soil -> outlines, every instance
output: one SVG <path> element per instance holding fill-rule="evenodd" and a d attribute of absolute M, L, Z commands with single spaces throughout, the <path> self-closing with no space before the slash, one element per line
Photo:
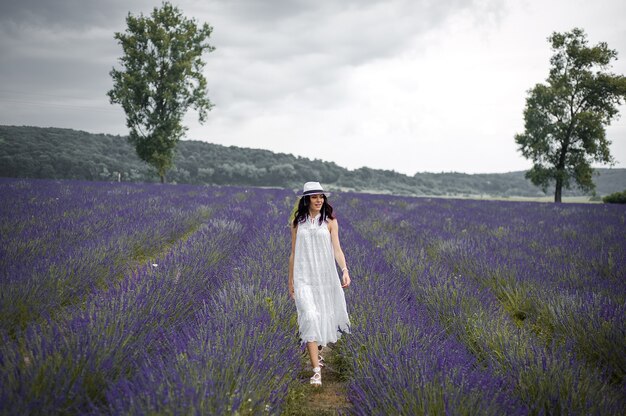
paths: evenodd
<path fill-rule="evenodd" d="M 347 396 L 347 383 L 341 380 L 338 373 L 332 366 L 334 359 L 334 353 L 332 348 L 324 347 L 320 353 L 324 358 L 325 365 L 322 369 L 322 386 L 314 386 L 309 384 L 309 379 L 313 374 L 307 353 L 305 367 L 301 373 L 299 381 L 302 383 L 302 393 L 298 401 L 297 406 L 293 406 L 284 414 L 301 416 L 312 415 L 320 416 L 341 415 L 350 414 L 351 404 Z"/>

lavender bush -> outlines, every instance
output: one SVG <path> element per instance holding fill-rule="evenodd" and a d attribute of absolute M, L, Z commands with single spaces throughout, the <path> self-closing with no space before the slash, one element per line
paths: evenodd
<path fill-rule="evenodd" d="M 53 313 L 63 307 L 84 300 L 85 295 L 96 288 L 108 286 L 137 264 L 153 256 L 197 227 L 213 207 L 199 205 L 191 206 L 184 202 L 185 192 L 169 193 L 166 188 L 148 188 L 127 184 L 115 187 L 105 183 L 4 180 L 0 183 L 0 230 L 0 298 L 1 327 L 11 333 L 32 321 Z"/>
<path fill-rule="evenodd" d="M 287 293 L 287 262 L 291 242 L 287 221 L 296 198 L 292 191 L 229 187 L 174 186 L 1 179 L 0 190 L 0 414 L 281 414 L 288 391 L 302 369 L 294 306 Z M 626 211 L 614 205 L 563 205 L 413 198 L 342 193 L 332 196 L 340 226 L 340 236 L 354 282 L 346 293 L 353 329 L 335 346 L 354 414 L 621 414 L 625 413 L 626 289 Z"/>

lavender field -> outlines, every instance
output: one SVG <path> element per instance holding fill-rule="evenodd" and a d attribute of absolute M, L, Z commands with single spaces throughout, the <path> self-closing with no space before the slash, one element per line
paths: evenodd
<path fill-rule="evenodd" d="M 298 342 L 295 307 L 286 290 L 290 239 L 288 219 L 296 199 L 292 190 L 7 179 L 0 179 L 0 414 L 168 414 L 283 414 L 295 386 L 301 385 L 304 361 Z M 354 282 L 345 294 L 353 330 L 336 345 L 336 365 L 346 383 L 351 415 L 625 415 L 626 411 L 626 209 L 613 205 L 528 203 L 417 198 L 343 193 L 334 193 L 330 200 L 337 212 L 341 241 Z"/>

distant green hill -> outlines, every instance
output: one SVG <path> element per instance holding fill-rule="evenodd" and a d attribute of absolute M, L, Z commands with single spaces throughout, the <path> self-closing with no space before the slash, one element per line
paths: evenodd
<path fill-rule="evenodd" d="M 198 184 L 214 184 L 252 186 L 268 186 L 299 189 L 304 181 L 317 180 L 330 189 L 337 189 L 410 195 L 457 196 L 489 196 L 510 197 L 514 196 L 537 197 L 546 195 L 524 178 L 524 172 L 513 172 L 497 174 L 421 173 L 409 176 L 394 171 L 365 168 L 349 170 L 334 163 L 263 150 L 220 145 L 197 141 L 181 141 L 178 145 L 173 168 L 167 174 L 167 182 Z M 93 180 L 116 180 L 142 182 L 156 182 L 158 178 L 154 170 L 140 160 L 125 137 L 90 133 L 68 129 L 30 127 L 0 126 L 0 176 L 11 177 Z M 599 169 L 595 180 L 598 195 L 605 195 L 626 189 L 626 169 Z M 564 195 L 585 195 L 575 189 Z"/>

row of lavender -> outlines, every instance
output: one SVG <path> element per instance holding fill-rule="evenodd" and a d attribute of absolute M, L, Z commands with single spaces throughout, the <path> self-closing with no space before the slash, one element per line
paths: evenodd
<path fill-rule="evenodd" d="M 491 414 L 622 414 L 626 407 L 624 369 L 626 345 L 625 308 L 626 234 L 624 230 L 625 211 L 614 207 L 582 205 L 555 206 L 544 204 L 436 200 L 375 196 L 344 195 L 338 207 L 353 224 L 344 228 L 357 282 L 362 282 L 353 301 L 353 314 L 367 316 L 357 321 L 355 335 L 348 338 L 342 349 L 355 370 L 351 385 L 356 414 L 440 414 L 444 413 Z"/>
<path fill-rule="evenodd" d="M 16 322 L 15 315 L 2 313 L 0 357 L 0 414 L 110 414 L 149 413 L 188 414 L 277 413 L 300 364 L 293 308 L 284 289 L 289 242 L 285 219 L 293 202 L 287 192 L 216 188 L 97 184 L 66 182 L 2 180 L 2 241 L 23 247 L 10 253 L 5 243 L 0 268 L 1 310 L 10 310 L 14 295 L 34 291 L 44 308 L 23 301 L 24 319 Z M 64 280 L 51 271 L 58 267 L 57 261 L 67 270 Z M 128 254 L 133 247 L 143 248 L 141 255 Z M 68 296 L 66 287 L 80 287 Z M 97 268 L 97 273 L 89 271 L 91 266 L 110 266 Z"/>
<path fill-rule="evenodd" d="M 285 291 L 286 262 L 288 246 L 285 218 L 293 201 L 287 201 L 283 192 L 251 190 L 229 209 L 244 227 L 239 239 L 229 229 L 228 244 L 235 244 L 223 266 L 192 304 L 201 305 L 185 324 L 162 332 L 162 353 L 144 355 L 140 371 L 110 389 L 107 395 L 110 412 L 118 414 L 136 413 L 175 414 L 278 414 L 287 391 L 287 386 L 295 377 L 300 365 L 293 309 Z"/>
<path fill-rule="evenodd" d="M 354 281 L 349 307 L 353 326 L 351 335 L 341 341 L 340 353 L 351 369 L 349 390 L 354 413 L 359 415 L 418 414 L 455 414 L 514 415 L 527 413 L 527 407 L 514 397 L 511 386 L 502 378 L 485 368 L 464 344 L 449 334 L 443 324 L 430 316 L 425 304 L 417 299 L 411 288 L 411 281 L 388 265 L 379 247 L 366 239 L 344 219 L 340 226 L 343 243 L 346 248 Z M 352 212 L 345 210 L 345 217 L 356 218 Z"/>

